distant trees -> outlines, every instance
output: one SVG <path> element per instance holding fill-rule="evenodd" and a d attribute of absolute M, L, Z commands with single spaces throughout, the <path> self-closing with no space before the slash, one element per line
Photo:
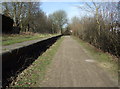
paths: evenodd
<path fill-rule="evenodd" d="M 14 21 L 14 26 L 16 27 L 20 27 L 21 29 L 21 31 L 30 32 L 28 31 L 32 32 L 47 33 L 56 33 L 60 32 L 61 29 L 61 34 L 63 30 L 63 26 L 67 23 L 67 15 L 65 11 L 61 10 L 55 12 L 47 17 L 46 15 L 40 8 L 41 3 L 39 2 L 3 2 L 2 4 L 3 10 L 3 14 L 6 16 L 11 17 Z"/>
<path fill-rule="evenodd" d="M 71 31 L 72 29 L 74 33 L 73 33 L 76 37 L 78 34 L 79 29 L 80 31 L 80 21 L 78 17 L 74 17 L 70 20 L 72 21 L 69 27 L 71 28 Z"/>
<path fill-rule="evenodd" d="M 46 15 L 40 8 L 41 3 L 39 2 L 3 2 L 2 4 L 3 10 L 2 14 L 3 13 L 6 16 L 11 17 L 14 21 L 14 26 L 22 28 L 21 29 L 21 31 L 30 32 L 48 33 L 51 33 L 51 22 L 50 24 L 49 20 Z"/>
<path fill-rule="evenodd" d="M 56 30 L 54 29 L 58 29 L 62 31 L 60 32 L 63 33 L 63 27 L 66 23 L 67 25 L 67 15 L 65 11 L 61 10 L 54 12 L 53 14 L 49 15 L 50 20 L 52 24 L 52 28 L 54 32 Z"/>
<path fill-rule="evenodd" d="M 49 19 L 49 23 L 51 23 L 51 32 L 54 33 L 58 33 L 59 32 L 57 22 L 56 24 L 55 19 L 53 15 L 51 13 L 48 18 Z"/>
<path fill-rule="evenodd" d="M 120 45 L 120 30 L 119 13 L 119 6 L 118 2 L 111 2 L 97 3 L 93 3 L 95 2 L 91 3 L 93 4 L 85 3 L 86 6 L 85 7 L 81 7 L 77 6 L 81 9 L 87 12 L 88 14 L 89 15 L 82 17 L 84 18 L 78 19 L 80 18 L 75 19 L 76 17 L 73 18 L 71 22 L 70 26 L 73 31 L 73 34 L 78 36 L 80 38 L 88 42 L 98 48 L 103 50 L 103 51 L 111 53 L 117 56 L 120 56 L 120 49 L 119 51 Z"/>

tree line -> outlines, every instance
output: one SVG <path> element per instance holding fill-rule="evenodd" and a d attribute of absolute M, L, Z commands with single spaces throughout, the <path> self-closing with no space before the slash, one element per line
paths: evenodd
<path fill-rule="evenodd" d="M 84 7 L 77 6 L 80 10 L 85 11 L 88 13 L 87 15 L 81 18 L 75 17 L 74 16 L 71 20 L 71 23 L 69 25 L 70 29 L 73 30 L 73 35 L 74 35 L 85 41 L 86 41 L 98 48 L 106 52 L 108 52 L 117 56 L 120 56 L 120 16 L 119 18 L 120 10 L 120 2 L 108 2 L 98 3 L 92 2 L 92 4 L 87 3 L 83 4 L 86 6 Z"/>
<path fill-rule="evenodd" d="M 29 32 L 46 33 L 51 33 L 53 34 L 62 32 L 63 26 L 63 25 L 67 23 L 67 15 L 65 11 L 61 10 L 57 11 L 52 14 L 51 14 L 48 16 L 43 12 L 41 8 L 40 9 L 41 3 L 39 2 L 3 2 L 2 5 L 3 11 L 2 13 L 6 16 L 12 18 L 14 22 L 13 26 L 20 27 L 20 31 L 23 32 Z"/>
<path fill-rule="evenodd" d="M 87 12 L 85 16 L 80 18 L 78 17 L 74 17 L 70 20 L 72 21 L 68 23 L 67 15 L 65 11 L 61 10 L 56 11 L 48 16 L 43 12 L 41 8 L 40 9 L 41 3 L 39 2 L 4 2 L 2 3 L 3 13 L 4 15 L 10 17 L 14 20 L 14 26 L 20 27 L 22 29 L 19 31 L 24 32 L 29 32 L 48 33 L 52 33 L 52 34 L 61 32 L 63 35 L 64 29 L 71 30 L 72 30 L 72 34 L 82 39 L 83 40 L 88 42 L 98 48 L 106 52 L 112 53 L 113 54 L 117 56 L 120 56 L 120 14 L 120 2 L 102 2 L 94 3 L 96 2 L 88 3 L 85 2 L 85 6 L 75 6 L 78 8 L 83 11 L 85 11 Z"/>

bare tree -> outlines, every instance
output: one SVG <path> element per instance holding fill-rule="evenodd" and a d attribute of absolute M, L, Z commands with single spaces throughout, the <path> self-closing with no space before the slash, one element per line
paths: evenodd
<path fill-rule="evenodd" d="M 60 28 L 61 32 L 62 34 L 63 32 L 63 27 L 67 22 L 67 15 L 65 11 L 61 10 L 54 12 L 51 16 L 51 17 L 54 22 L 53 24 L 56 24 L 59 30 Z"/>
<path fill-rule="evenodd" d="M 80 26 L 81 28 L 80 23 L 80 19 L 78 17 L 73 17 L 71 20 L 71 24 L 70 25 L 72 32 L 73 30 L 74 35 L 76 35 L 77 37 L 78 31 L 80 31 Z"/>
<path fill-rule="evenodd" d="M 36 12 L 37 14 L 40 10 L 41 11 L 39 7 L 40 7 L 40 3 L 38 2 L 3 2 L 3 6 L 2 4 L 3 8 L 3 14 L 5 14 L 7 16 L 11 17 L 14 21 L 14 26 L 18 26 L 21 27 L 22 31 L 30 31 L 30 28 L 32 32 L 32 28 L 36 29 L 34 28 L 35 26 L 33 19 L 34 21 L 35 19 Z"/>
<path fill-rule="evenodd" d="M 83 11 L 87 11 L 85 12 L 89 15 L 83 17 L 79 19 L 80 21 L 80 23 L 78 24 L 73 24 L 78 21 L 72 20 L 71 27 L 73 30 L 74 28 L 74 34 L 86 41 L 98 48 L 111 53 L 117 56 L 120 56 L 120 52 L 119 49 L 120 45 L 118 45 L 120 41 L 119 39 L 120 35 L 120 31 L 117 29 L 119 29 L 118 25 L 119 17 L 119 6 L 118 2 L 101 2 L 97 3 L 94 2 L 90 3 L 85 3 L 85 6 L 81 5 L 84 7 L 78 6 L 76 7 L 80 8 Z M 76 27 L 74 26 L 77 25 Z"/>

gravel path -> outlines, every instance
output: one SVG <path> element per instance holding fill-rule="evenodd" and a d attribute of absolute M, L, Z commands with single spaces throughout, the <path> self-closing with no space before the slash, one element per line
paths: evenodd
<path fill-rule="evenodd" d="M 45 87 L 112 87 L 117 86 L 117 84 L 110 76 L 108 72 L 104 71 L 105 70 L 101 68 L 96 64 L 98 63 L 89 56 L 85 51 L 85 49 L 80 46 L 78 42 L 73 39 L 69 36 L 65 36 L 63 42 L 62 42 L 60 47 L 59 47 L 58 51 L 53 59 L 51 65 L 50 63 L 50 68 L 48 68 L 45 78 L 40 85 L 40 86 Z"/>

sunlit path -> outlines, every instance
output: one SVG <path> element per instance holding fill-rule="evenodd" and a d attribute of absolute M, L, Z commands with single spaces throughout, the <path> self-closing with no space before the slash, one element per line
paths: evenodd
<path fill-rule="evenodd" d="M 52 59 L 51 67 L 49 68 L 45 78 L 41 84 L 42 87 L 112 87 L 116 85 L 111 79 L 108 73 L 103 70 L 102 68 L 98 67 L 96 61 L 93 60 L 84 50 L 78 43 L 69 36 L 65 36 L 64 39 L 64 41 L 62 42 L 60 47 L 53 60 Z"/>

